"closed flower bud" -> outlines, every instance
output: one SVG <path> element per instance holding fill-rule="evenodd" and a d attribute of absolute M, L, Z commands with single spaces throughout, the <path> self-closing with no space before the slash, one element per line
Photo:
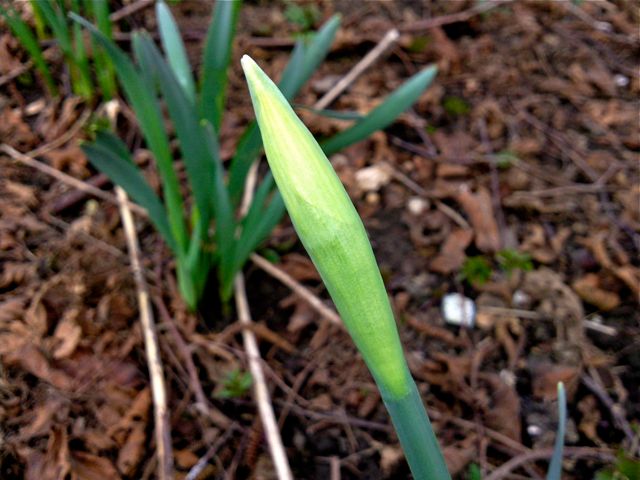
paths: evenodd
<path fill-rule="evenodd" d="M 360 217 L 328 159 L 315 139 L 294 112 L 289 103 L 275 85 L 250 57 L 243 56 L 242 64 L 248 83 L 268 162 L 297 233 L 319 272 L 346 326 L 385 396 L 395 398 L 403 397 L 409 392 L 411 383 L 390 304 L 370 243 Z"/>

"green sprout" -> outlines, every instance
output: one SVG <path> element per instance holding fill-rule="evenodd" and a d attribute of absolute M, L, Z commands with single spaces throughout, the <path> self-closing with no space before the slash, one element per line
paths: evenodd
<path fill-rule="evenodd" d="M 504 150 L 494 155 L 494 159 L 497 167 L 502 170 L 505 170 L 518 163 L 519 159 L 516 154 L 508 150 Z"/>
<path fill-rule="evenodd" d="M 546 480 L 561 480 L 562 468 L 562 462 L 566 429 L 567 417 L 567 409 L 566 394 L 563 382 L 558 382 L 557 386 L 558 412 L 558 424 L 552 457 L 549 465 Z"/>
<path fill-rule="evenodd" d="M 503 270 L 509 275 L 515 270 L 530 271 L 533 269 L 533 265 L 531 257 L 528 253 L 518 251 L 514 249 L 504 249 L 496 253 L 496 259 Z"/>
<path fill-rule="evenodd" d="M 284 15 L 287 20 L 296 25 L 304 32 L 308 32 L 319 19 L 321 15 L 317 6 L 313 4 L 308 4 L 300 6 L 292 2 L 287 2 L 287 7 L 285 8 Z"/>
<path fill-rule="evenodd" d="M 444 98 L 443 102 L 443 106 L 446 112 L 451 115 L 456 116 L 461 116 L 466 114 L 470 112 L 471 108 L 468 102 L 462 98 L 457 96 L 449 96 Z"/>
<path fill-rule="evenodd" d="M 37 70 L 42 77 L 50 94 L 54 96 L 58 94 L 58 88 L 53 78 L 39 42 L 51 33 L 62 53 L 70 74 L 71 83 L 74 93 L 88 100 L 96 98 L 96 88 L 90 71 L 91 63 L 95 66 L 96 76 L 95 80 L 100 88 L 103 98 L 108 100 L 114 96 L 116 88 L 114 69 L 105 52 L 94 44 L 91 52 L 87 51 L 79 24 L 69 22 L 63 3 L 52 0 L 30 0 L 35 19 L 35 31 L 12 9 L 0 6 L 0 15 L 4 17 L 11 29 L 30 56 Z M 111 22 L 109 18 L 108 2 L 103 0 L 70 0 L 70 11 L 76 14 L 82 13 L 95 19 L 101 32 L 111 38 Z"/>
<path fill-rule="evenodd" d="M 484 256 L 474 256 L 466 258 L 463 264 L 460 276 L 472 285 L 482 285 L 489 281 L 493 272 L 492 267 Z"/>
<path fill-rule="evenodd" d="M 177 25 L 166 4 L 160 0 L 155 6 L 164 56 L 146 32 L 134 33 L 132 39 L 135 62 L 100 30 L 77 15 L 71 14 L 72 19 L 89 30 L 92 39 L 103 48 L 114 66 L 125 96 L 135 113 L 147 146 L 154 156 L 162 185 L 162 199 L 147 182 L 133 160 L 133 155 L 122 141 L 107 131 L 98 132 L 93 142 L 84 144 L 83 149 L 92 164 L 125 190 L 131 198 L 147 210 L 151 221 L 175 257 L 179 290 L 188 307 L 193 310 L 198 306 L 212 271 L 216 271 L 220 297 L 226 306 L 233 293 L 233 280 L 250 256 L 269 235 L 285 213 L 284 204 L 271 176 L 267 175 L 258 186 L 247 213 L 243 216 L 237 214 L 250 168 L 262 153 L 262 139 L 256 123 L 251 121 L 242 135 L 226 172 L 222 163 L 218 134 L 225 109 L 227 79 L 232 47 L 241 1 L 216 2 L 212 21 L 207 34 L 199 77 L 195 79 Z M 324 152 L 329 155 L 366 138 L 376 131 L 385 128 L 417 100 L 435 76 L 435 66 L 409 79 L 366 116 L 358 118 L 351 127 L 327 139 L 323 144 Z M 336 15 L 329 19 L 316 33 L 297 40 L 288 64 L 282 73 L 279 86 L 288 102 L 292 100 L 317 69 L 328 53 L 340 24 L 340 17 Z M 163 104 L 173 125 L 188 182 L 188 197 L 183 197 L 170 144 L 171 138 L 163 113 Z"/>
<path fill-rule="evenodd" d="M 411 376 L 404 356 L 395 321 L 380 272 L 364 227 L 355 208 L 322 148 L 296 115 L 287 100 L 278 88 L 251 58 L 245 55 L 242 61 L 269 165 L 297 233 L 319 272 L 350 334 L 361 353 L 380 390 L 382 398 L 389 412 L 412 472 L 416 479 L 450 479 L 448 471 L 415 383 Z"/>
<path fill-rule="evenodd" d="M 252 383 L 252 375 L 248 372 L 244 372 L 239 369 L 234 369 L 226 375 L 222 383 L 223 387 L 216 396 L 219 398 L 226 399 L 239 398 L 243 397 L 248 393 Z"/>

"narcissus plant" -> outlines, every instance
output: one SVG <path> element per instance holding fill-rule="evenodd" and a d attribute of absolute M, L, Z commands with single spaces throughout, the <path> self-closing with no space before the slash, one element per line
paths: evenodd
<path fill-rule="evenodd" d="M 380 389 L 382 398 L 389 412 L 415 479 L 449 479 L 450 476 L 415 383 L 409 372 L 384 284 L 362 221 L 322 148 L 298 117 L 278 88 L 251 58 L 245 55 L 242 64 L 248 84 L 268 163 L 295 229 L 321 276 L 346 326 Z M 429 67 L 428 74 L 435 75 L 435 67 Z"/>

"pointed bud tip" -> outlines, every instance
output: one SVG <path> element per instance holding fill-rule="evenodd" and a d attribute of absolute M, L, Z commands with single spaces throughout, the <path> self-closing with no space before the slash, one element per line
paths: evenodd
<path fill-rule="evenodd" d="M 248 55 L 246 54 L 242 56 L 241 61 L 241 65 L 243 69 L 246 73 L 249 68 L 256 65 L 255 61 Z"/>

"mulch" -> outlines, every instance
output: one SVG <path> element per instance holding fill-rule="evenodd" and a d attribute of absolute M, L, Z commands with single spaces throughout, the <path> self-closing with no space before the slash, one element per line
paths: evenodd
<path fill-rule="evenodd" d="M 462 478 L 534 478 L 544 478 L 557 424 L 556 384 L 566 384 L 569 414 L 563 479 L 592 478 L 597 471 L 619 468 L 618 454 L 638 460 L 640 289 L 640 94 L 638 10 L 629 2 L 508 2 L 480 13 L 471 2 L 341 2 L 317 4 L 318 22 L 339 10 L 344 18 L 332 52 L 295 103 L 311 106 L 394 26 L 402 32 L 397 44 L 331 105 L 331 109 L 366 112 L 420 67 L 435 62 L 440 71 L 432 87 L 392 126 L 331 158 L 365 223 L 393 303 L 406 353 L 453 475 Z M 0 158 L 0 470 L 1 479 L 155 478 L 152 398 L 134 285 L 117 205 L 85 195 L 3 154 Z M 409 472 L 376 388 L 348 335 L 275 279 L 250 262 L 245 269 L 249 302 L 281 435 L 296 478 L 408 478 Z M 244 378 L 247 365 L 235 312 L 212 302 L 198 314 L 188 312 L 178 295 L 170 253 L 143 217 L 136 218 L 145 271 L 153 300 L 167 384 L 176 478 L 185 478 L 203 456 L 208 461 L 197 478 L 275 478 L 257 411 Z M 110 191 L 111 186 L 90 166 L 79 148 L 92 107 L 69 95 L 52 101 L 28 74 L 0 86 L 0 141 L 24 153 L 40 148 L 37 159 L 65 173 Z M 247 52 L 274 77 L 283 69 L 297 27 L 284 14 L 285 7 L 258 2 L 243 7 L 231 74 L 227 114 L 220 133 L 224 159 L 228 159 L 252 112 L 238 61 Z M 260 252 L 330 305 L 317 272 L 304 253 L 288 220 L 283 220 Z M 197 60 L 209 13 L 199 2 L 184 2 L 174 7 L 192 57 Z M 447 324 L 440 304 L 450 292 L 469 297 L 477 308 L 473 327 Z M 125 109 L 118 126 L 153 185 L 160 186 L 151 159 Z M 6 30 L 0 34 L 0 76 L 22 66 L 27 58 Z M 349 123 L 301 109 L 299 113 L 317 136 L 327 136 Z M 140 11 L 121 23 L 123 37 L 133 27 L 155 28 L 152 16 Z M 511 460 L 512 472 L 492 471 Z M 60 145 L 56 140 L 70 131 L 77 132 Z M 424 19 L 447 19 L 426 25 Z"/>

